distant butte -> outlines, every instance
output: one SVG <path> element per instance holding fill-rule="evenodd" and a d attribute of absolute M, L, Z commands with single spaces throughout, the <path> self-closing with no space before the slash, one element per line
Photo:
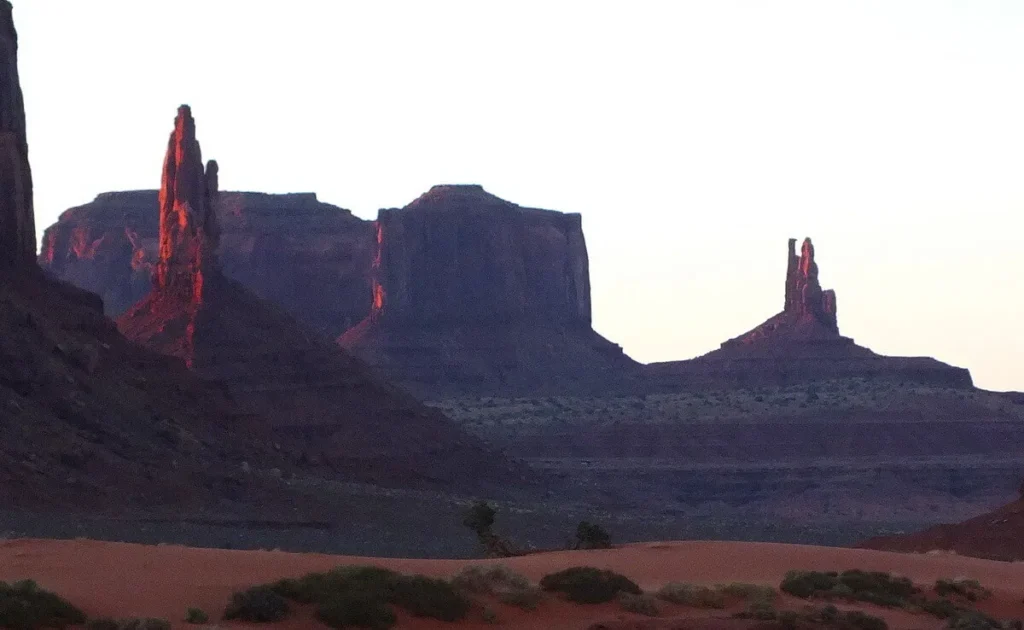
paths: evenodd
<path fill-rule="evenodd" d="M 972 387 L 970 372 L 926 357 L 888 357 L 877 354 L 840 334 L 837 319 L 837 299 L 834 291 L 821 289 L 813 244 L 809 238 L 803 241 L 800 254 L 796 254 L 796 239 L 789 239 L 783 311 L 746 333 L 722 343 L 719 349 L 692 360 L 656 363 L 644 367 L 648 376 L 666 386 L 673 384 L 725 387 L 744 386 L 781 386 L 810 381 L 857 377 L 914 382 L 956 387 Z"/>
<path fill-rule="evenodd" d="M 216 166 L 203 168 L 190 109 L 180 108 L 165 160 L 159 208 L 159 250 L 151 293 L 116 321 L 125 336 L 159 352 L 180 358 L 200 377 L 223 383 L 243 411 L 266 419 L 280 443 L 303 452 L 303 460 L 322 462 L 344 479 L 400 486 L 445 486 L 468 489 L 485 487 L 486 483 L 519 480 L 521 469 L 464 432 L 440 412 L 420 405 L 415 399 L 372 374 L 368 366 L 301 325 L 281 309 L 262 300 L 222 273 L 216 250 L 218 243 Z"/>
<path fill-rule="evenodd" d="M 632 374 L 638 366 L 613 344 L 592 330 L 589 263 L 580 215 L 522 207 L 492 195 L 478 185 L 443 185 L 434 187 L 404 208 L 380 210 L 376 224 L 376 251 L 372 265 L 373 300 L 369 317 L 339 338 L 339 343 L 395 380 L 426 395 L 446 391 L 534 392 L 553 389 L 602 388 Z"/>

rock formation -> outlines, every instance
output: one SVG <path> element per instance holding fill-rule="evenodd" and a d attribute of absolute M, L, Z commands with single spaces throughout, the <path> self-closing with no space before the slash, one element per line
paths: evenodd
<path fill-rule="evenodd" d="M 282 497 L 282 486 L 241 479 L 240 464 L 246 460 L 287 472 L 297 470 L 287 455 L 270 448 L 271 433 L 249 418 L 244 434 L 234 430 L 242 416 L 220 388 L 199 381 L 178 363 L 129 343 L 103 315 L 100 300 L 94 295 L 46 277 L 35 263 L 31 175 L 28 160 L 24 113 L 16 63 L 16 39 L 10 3 L 0 0 L 0 506 L 49 510 L 99 510 L 116 512 L 161 506 L 179 510 L 200 506 L 223 506 L 228 499 L 239 505 L 259 506 L 264 515 L 294 501 Z"/>
<path fill-rule="evenodd" d="M 215 209 L 220 233 L 218 255 L 222 272 L 264 299 L 280 305 L 302 323 L 332 338 L 364 319 L 371 309 L 370 269 L 376 244 L 373 222 L 362 220 L 343 209 L 319 201 L 313 193 L 277 194 L 220 191 Z M 44 234 L 39 262 L 49 273 L 102 296 L 106 314 L 116 318 L 148 294 L 159 253 L 159 191 L 128 191 L 99 194 L 93 202 L 66 211 Z"/>
<path fill-rule="evenodd" d="M 369 368 L 329 341 L 303 327 L 281 309 L 265 302 L 222 273 L 215 250 L 217 244 L 215 167 L 202 172 L 199 149 L 187 109 L 181 109 L 169 147 L 160 196 L 160 246 L 151 293 L 116 320 L 125 336 L 160 352 L 183 359 L 193 371 L 204 378 L 224 383 L 244 411 L 266 418 L 279 442 L 302 450 L 306 460 L 324 462 L 344 478 L 384 484 L 476 488 L 493 481 L 519 479 L 519 468 L 466 434 L 437 411 L 423 407 L 409 396 L 370 373 Z"/>
<path fill-rule="evenodd" d="M 32 177 L 29 165 L 24 104 L 18 75 L 17 56 L 17 36 L 13 23 L 12 6 L 4 0 L 0 4 L 0 266 L 19 268 L 33 266 L 36 246 L 33 207 Z"/>
<path fill-rule="evenodd" d="M 796 240 L 790 238 L 783 311 L 746 333 L 723 343 L 719 349 L 692 360 L 658 363 L 645 366 L 646 374 L 663 386 L 676 387 L 682 382 L 695 386 L 737 386 L 789 385 L 800 382 L 855 377 L 917 382 L 956 387 L 970 387 L 972 383 L 969 372 L 926 357 L 887 357 L 879 355 L 840 334 L 837 319 L 837 303 L 835 291 L 821 289 L 814 249 L 810 239 L 804 239 L 799 256 L 795 250 Z"/>
<path fill-rule="evenodd" d="M 591 330 L 590 288 L 587 252 L 579 215 L 521 207 L 485 192 L 481 186 L 436 186 L 404 208 L 380 210 L 377 222 L 377 248 L 373 263 L 373 304 L 369 317 L 339 338 L 339 342 L 395 380 L 431 395 L 444 390 L 507 391 L 548 387 L 603 386 L 630 373 L 635 365 L 619 348 Z"/>

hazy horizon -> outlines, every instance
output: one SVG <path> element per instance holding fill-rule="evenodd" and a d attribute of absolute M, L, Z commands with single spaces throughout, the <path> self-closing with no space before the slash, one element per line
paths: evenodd
<path fill-rule="evenodd" d="M 372 220 L 378 208 L 403 206 L 436 183 L 475 183 L 513 203 L 582 214 L 590 257 L 594 328 L 642 362 L 690 358 L 704 353 L 782 310 L 787 238 L 813 237 L 823 286 L 837 290 L 840 332 L 882 354 L 928 356 L 969 369 L 980 388 L 1024 390 L 1022 322 L 1024 299 L 1013 290 L 1024 262 L 1020 236 L 1024 221 L 1024 2 L 753 2 L 631 3 L 628 8 L 571 3 L 386 2 L 354 3 L 170 0 L 14 1 L 39 234 L 67 208 L 89 202 L 102 191 L 158 188 L 160 164 L 178 104 L 191 104 L 205 158 L 219 160 L 222 189 L 317 193 L 319 198 Z"/>

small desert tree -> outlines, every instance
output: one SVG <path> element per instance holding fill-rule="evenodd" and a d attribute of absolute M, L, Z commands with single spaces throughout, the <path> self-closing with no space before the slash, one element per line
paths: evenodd
<path fill-rule="evenodd" d="M 586 521 L 579 522 L 576 532 L 576 541 L 574 545 L 574 549 L 606 549 L 611 547 L 611 536 L 602 526 Z"/>
<path fill-rule="evenodd" d="M 511 557 L 516 555 L 507 541 L 503 539 L 492 531 L 496 513 L 493 507 L 484 501 L 476 501 L 467 511 L 463 519 L 463 525 L 473 530 L 484 549 L 487 557 Z"/>

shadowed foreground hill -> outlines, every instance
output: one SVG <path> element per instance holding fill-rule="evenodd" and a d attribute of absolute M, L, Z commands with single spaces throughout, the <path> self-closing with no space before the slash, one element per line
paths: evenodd
<path fill-rule="evenodd" d="M 961 555 L 1008 561 L 1024 561 L 1024 498 L 991 512 L 957 524 L 943 524 L 910 534 L 872 538 L 858 545 L 862 548 L 893 551 L 924 553 L 936 550 L 951 551 Z"/>

